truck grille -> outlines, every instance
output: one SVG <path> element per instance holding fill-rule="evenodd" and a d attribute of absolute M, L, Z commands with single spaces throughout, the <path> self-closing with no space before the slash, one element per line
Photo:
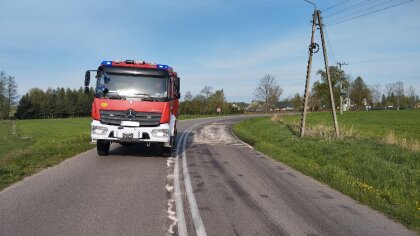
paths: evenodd
<path fill-rule="evenodd" d="M 139 122 L 141 127 L 142 126 L 156 126 L 160 125 L 161 113 L 144 112 L 137 112 L 131 109 L 129 110 L 122 111 L 108 110 L 100 110 L 101 123 L 105 124 L 114 125 L 120 125 L 122 120 L 123 121 L 132 121 Z"/>

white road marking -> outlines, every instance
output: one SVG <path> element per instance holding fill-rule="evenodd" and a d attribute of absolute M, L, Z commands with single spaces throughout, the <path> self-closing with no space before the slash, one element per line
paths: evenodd
<path fill-rule="evenodd" d="M 185 130 L 179 140 L 177 147 L 177 154 L 175 159 L 174 172 L 174 197 L 176 209 L 176 216 L 178 227 L 178 235 L 183 236 L 188 235 L 183 207 L 182 196 L 180 185 L 179 163 L 180 155 L 182 155 L 182 165 L 185 189 L 195 229 L 198 236 L 207 236 L 205 229 L 199 210 L 193 190 L 189 174 L 187 162 L 186 145 L 189 134 L 194 132 L 194 144 L 205 144 L 209 145 L 214 144 L 224 144 L 226 145 L 233 144 L 239 148 L 245 147 L 252 148 L 251 146 L 239 140 L 236 136 L 232 137 L 232 135 L 223 123 L 213 123 L 205 126 L 199 132 L 195 131 L 192 131 L 195 127 L 202 124 L 194 125 Z"/>
<path fill-rule="evenodd" d="M 193 191 L 188 170 L 187 162 L 186 149 L 186 142 L 189 134 L 192 128 L 192 127 L 187 131 L 187 135 L 184 137 L 183 142 L 183 150 L 182 154 L 183 160 L 183 166 L 184 182 L 187 195 L 190 207 L 193 220 L 196 231 L 196 235 L 199 236 L 206 236 L 206 232 L 199 211 Z"/>
<path fill-rule="evenodd" d="M 176 222 L 178 226 L 178 235 L 181 236 L 187 236 L 188 234 L 186 225 L 184 212 L 183 207 L 181 191 L 180 187 L 179 168 L 179 159 L 180 153 L 179 155 L 182 140 L 185 139 L 186 135 L 189 131 L 191 128 L 187 130 L 187 131 L 183 133 L 177 145 L 177 152 L 175 160 L 174 171 L 174 175 L 173 173 L 174 179 L 174 197 L 176 209 Z"/>

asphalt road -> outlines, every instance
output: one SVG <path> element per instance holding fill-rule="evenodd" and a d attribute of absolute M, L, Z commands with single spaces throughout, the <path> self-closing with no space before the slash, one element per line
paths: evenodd
<path fill-rule="evenodd" d="M 416 235 L 403 226 L 296 171 L 283 164 L 274 161 L 235 138 L 230 131 L 231 125 L 241 117 L 199 119 L 180 122 L 178 142 L 178 147 L 171 158 L 160 157 L 158 149 L 153 147 L 137 146 L 126 148 L 113 143 L 109 156 L 100 157 L 92 150 L 69 159 L 54 167 L 47 169 L 0 192 L 0 235 L 270 235 Z"/>

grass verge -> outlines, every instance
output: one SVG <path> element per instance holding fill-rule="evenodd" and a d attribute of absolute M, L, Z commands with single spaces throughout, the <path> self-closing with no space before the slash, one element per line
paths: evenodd
<path fill-rule="evenodd" d="M 420 152 L 395 144 L 389 144 L 383 141 L 381 134 L 393 131 L 396 137 L 403 139 L 415 140 L 420 131 L 412 131 L 412 129 L 419 129 L 417 116 L 420 112 L 415 114 L 409 113 L 391 114 L 409 123 L 404 125 L 397 123 L 386 127 L 387 131 L 375 132 L 376 127 L 383 125 L 378 122 L 374 125 L 365 125 L 365 120 L 370 121 L 373 117 L 378 120 L 391 118 L 384 118 L 384 113 L 369 114 L 359 113 L 349 114 L 347 118 L 340 116 L 342 123 L 347 123 L 343 119 L 354 120 L 347 124 L 349 128 L 343 128 L 344 138 L 332 138 L 326 134 L 334 130 L 319 130 L 309 137 L 298 138 L 295 123 L 301 116 L 269 118 L 257 118 L 246 120 L 236 124 L 233 128 L 236 135 L 256 148 L 274 159 L 282 162 L 330 186 L 347 195 L 384 213 L 414 229 L 420 232 Z M 330 119 L 330 114 L 309 114 L 307 125 L 308 129 L 317 130 L 321 121 Z M 399 132 L 406 126 L 411 131 L 405 132 Z M 414 124 L 410 129 L 409 124 Z M 411 118 L 405 118 L 411 114 Z"/>
<path fill-rule="evenodd" d="M 8 121 L 0 121 L 0 128 L 1 132 L 0 141 L 0 190 L 20 180 L 41 170 L 55 165 L 67 158 L 95 147 L 90 144 L 90 118 L 70 118 L 68 119 L 30 120 Z"/>

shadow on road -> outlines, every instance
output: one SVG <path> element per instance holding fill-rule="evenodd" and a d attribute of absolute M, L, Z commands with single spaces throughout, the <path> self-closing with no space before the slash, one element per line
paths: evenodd
<path fill-rule="evenodd" d="M 159 145 L 155 144 L 151 144 L 149 148 L 147 145 L 142 143 L 143 144 L 135 144 L 126 147 L 119 144 L 114 144 L 117 146 L 115 147 L 111 147 L 110 151 L 109 152 L 109 156 L 124 156 L 145 157 L 151 157 L 162 158 L 162 149 Z"/>

